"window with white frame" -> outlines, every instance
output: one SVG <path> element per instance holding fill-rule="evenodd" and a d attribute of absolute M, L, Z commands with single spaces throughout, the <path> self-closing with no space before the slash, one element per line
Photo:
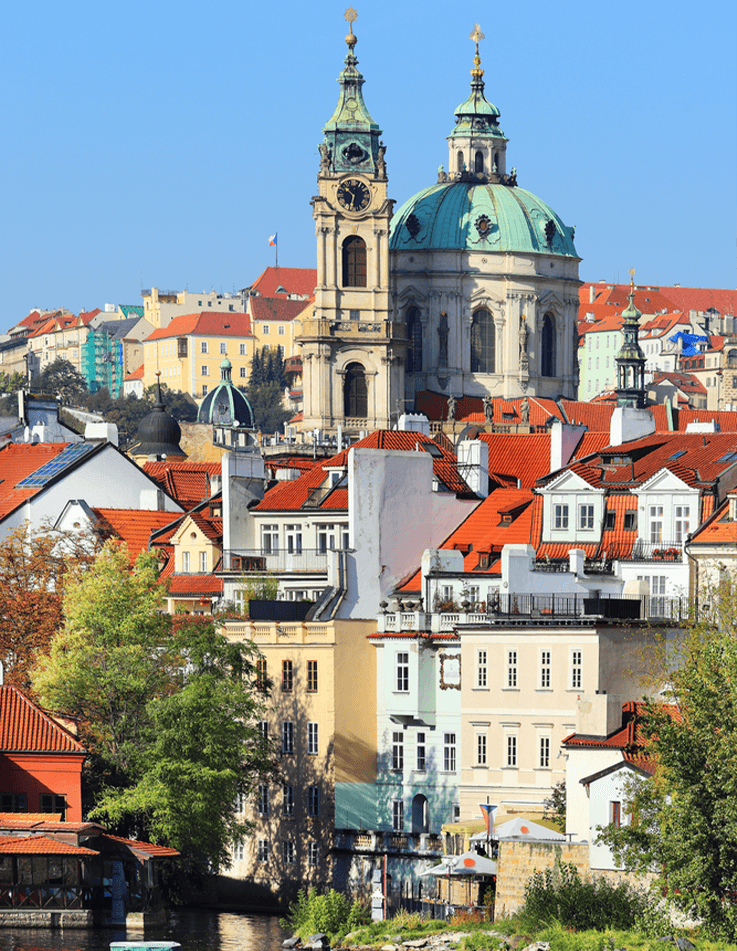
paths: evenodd
<path fill-rule="evenodd" d="M 182 554 L 182 573 L 190 573 L 190 552 L 184 551 Z"/>
<path fill-rule="evenodd" d="M 243 366 L 239 368 L 239 375 L 241 379 L 246 379 L 247 375 L 247 368 Z"/>
<path fill-rule="evenodd" d="M 245 793 L 237 793 L 234 805 L 234 809 L 235 813 L 239 814 L 243 814 L 245 812 L 246 798 Z"/>
<path fill-rule="evenodd" d="M 308 815 L 311 817 L 315 817 L 319 816 L 320 806 L 320 791 L 318 785 L 308 786 Z"/>
<path fill-rule="evenodd" d="M 404 805 L 403 800 L 399 799 L 392 802 L 392 825 L 393 831 L 398 832 L 404 831 Z"/>
<path fill-rule="evenodd" d="M 263 863 L 268 861 L 269 857 L 269 843 L 267 839 L 258 839 L 257 848 L 257 861 Z"/>
<path fill-rule="evenodd" d="M 487 766 L 487 735 L 484 733 L 480 733 L 476 735 L 476 766 Z"/>
<path fill-rule="evenodd" d="M 257 800 L 257 810 L 260 815 L 268 815 L 269 811 L 269 793 L 268 786 L 264 785 L 260 785 L 259 788 Z"/>
<path fill-rule="evenodd" d="M 425 771 L 426 767 L 426 736 L 425 732 L 418 732 L 416 735 L 416 769 L 419 771 Z"/>
<path fill-rule="evenodd" d="M 208 571 L 207 554 L 206 550 L 199 553 L 199 569 L 201 573 L 205 573 Z"/>
<path fill-rule="evenodd" d="M 285 329 L 283 325 L 279 325 L 278 328 L 278 334 L 280 335 L 284 335 L 285 333 Z"/>
<path fill-rule="evenodd" d="M 579 504 L 579 530 L 586 531 L 593 530 L 594 526 L 594 504 Z"/>
<path fill-rule="evenodd" d="M 247 345 L 244 343 L 240 343 L 239 346 L 239 355 L 242 356 L 246 356 L 247 354 Z"/>
<path fill-rule="evenodd" d="M 488 682 L 487 649 L 477 649 L 476 654 L 476 688 L 484 688 L 488 687 Z"/>
<path fill-rule="evenodd" d="M 572 689 L 581 689 L 582 685 L 582 651 L 579 649 L 573 649 L 571 652 L 571 679 L 570 681 Z"/>
<path fill-rule="evenodd" d="M 268 325 L 262 325 L 262 333 L 267 336 L 270 332 L 270 326 Z"/>
<path fill-rule="evenodd" d="M 286 816 L 294 816 L 294 786 L 289 784 L 284 784 L 282 788 L 282 813 Z"/>
<path fill-rule="evenodd" d="M 261 738 L 264 743 L 268 741 L 269 729 L 268 721 L 262 720 L 257 722 L 257 726 L 258 732 Z M 256 676 L 260 678 L 260 673 Z M 265 672 L 264 675 L 265 678 Z"/>
<path fill-rule="evenodd" d="M 538 766 L 541 768 L 550 768 L 550 737 L 546 736 L 541 736 L 539 739 L 539 753 Z"/>
<path fill-rule="evenodd" d="M 226 355 L 227 357 L 227 343 L 225 342 L 220 342 L 219 351 L 221 355 Z"/>
<path fill-rule="evenodd" d="M 296 860 L 296 850 L 294 841 L 290 840 L 284 840 L 282 843 L 282 859 L 285 864 L 295 864 Z"/>
<path fill-rule="evenodd" d="M 543 689 L 549 689 L 551 686 L 551 650 L 543 649 L 540 653 L 540 677 L 539 686 Z"/>
<path fill-rule="evenodd" d="M 233 860 L 236 861 L 243 861 L 245 856 L 244 842 L 234 843 L 232 850 Z"/>
<path fill-rule="evenodd" d="M 310 841 L 308 844 L 308 864 L 312 867 L 317 867 L 319 860 L 319 844 L 315 841 Z"/>
<path fill-rule="evenodd" d="M 208 341 L 204 340 L 200 342 L 200 350 L 201 354 L 207 354 L 208 352 Z"/>
<path fill-rule="evenodd" d="M 409 652 L 398 652 L 396 655 L 396 692 L 409 692 Z"/>
<path fill-rule="evenodd" d="M 506 737 L 506 767 L 517 767 L 517 738 L 516 734 L 508 734 Z"/>
<path fill-rule="evenodd" d="M 288 554 L 302 554 L 302 528 L 301 524 L 287 524 L 285 528 L 285 541 Z"/>
<path fill-rule="evenodd" d="M 201 365 L 200 375 L 203 377 L 208 377 L 209 375 L 209 369 L 208 365 L 202 364 L 204 365 Z"/>
<path fill-rule="evenodd" d="M 468 600 L 474 608 L 480 600 L 480 590 L 479 586 L 472 586 L 474 585 L 468 587 L 467 596 Z"/>
<path fill-rule="evenodd" d="M 292 692 L 294 684 L 294 665 L 292 660 L 284 659 L 282 662 L 282 692 Z"/>
<path fill-rule="evenodd" d="M 348 524 L 342 524 L 337 527 L 339 528 L 341 540 L 341 545 L 342 549 L 346 550 L 350 548 L 349 539 L 349 528 Z"/>
<path fill-rule="evenodd" d="M 569 517 L 569 508 L 568 504 L 558 503 L 553 505 L 553 526 L 555 530 L 564 530 L 568 529 Z"/>
<path fill-rule="evenodd" d="M 278 524 L 264 524 L 261 529 L 262 552 L 265 554 L 276 554 L 279 550 L 279 528 Z"/>
<path fill-rule="evenodd" d="M 518 684 L 517 651 L 513 649 L 509 649 L 506 653 L 506 688 L 517 688 Z"/>
<path fill-rule="evenodd" d="M 404 735 L 403 731 L 394 731 L 392 735 L 392 769 L 396 771 L 403 771 L 404 761 Z"/>
<path fill-rule="evenodd" d="M 282 752 L 286 754 L 290 754 L 294 752 L 294 722 L 290 721 L 283 721 L 282 726 Z"/>
<path fill-rule="evenodd" d="M 319 525 L 317 532 L 318 548 L 319 552 L 324 554 L 329 550 L 334 550 L 336 546 L 335 524 Z"/>
<path fill-rule="evenodd" d="M 683 543 L 690 532 L 690 506 L 675 506 L 675 541 L 678 543 Z"/>
<path fill-rule="evenodd" d="M 309 755 L 318 755 L 318 722 L 308 722 L 308 749 L 307 751 Z"/>
<path fill-rule="evenodd" d="M 663 539 L 663 518 L 664 506 L 649 506 L 650 532 L 650 542 L 654 544 L 662 543 Z"/>
<path fill-rule="evenodd" d="M 445 772 L 456 772 L 456 733 L 444 733 L 443 759 L 444 769 Z"/>

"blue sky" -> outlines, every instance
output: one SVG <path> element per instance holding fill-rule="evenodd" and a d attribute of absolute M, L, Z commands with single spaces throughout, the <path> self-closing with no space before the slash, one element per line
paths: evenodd
<path fill-rule="evenodd" d="M 90 309 L 106 302 L 140 303 L 140 287 L 233 290 L 249 284 L 274 258 L 267 237 L 278 230 L 281 266 L 315 266 L 315 240 L 309 200 L 314 193 L 321 129 L 337 103 L 337 79 L 345 53 L 345 3 L 268 3 L 117 0 L 58 3 L 29 1 L 6 7 L 0 43 L 3 215 L 0 237 L 1 331 L 16 323 L 32 306 Z M 632 265 L 640 283 L 735 287 L 735 209 L 737 205 L 737 4 L 720 0 L 698 4 L 645 0 L 451 4 L 444 0 L 363 0 L 355 27 L 366 103 L 384 132 L 391 196 L 399 203 L 435 181 L 439 163 L 445 162 L 454 109 L 467 95 L 473 48 L 468 36 L 477 20 L 487 37 L 481 46 L 487 96 L 501 110 L 501 126 L 509 139 L 508 166 L 517 165 L 519 184 L 549 202 L 566 224 L 575 225 L 583 280 L 625 280 Z"/>

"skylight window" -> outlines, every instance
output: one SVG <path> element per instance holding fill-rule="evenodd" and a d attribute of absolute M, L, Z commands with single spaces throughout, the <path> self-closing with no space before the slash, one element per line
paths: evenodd
<path fill-rule="evenodd" d="M 36 471 L 17 483 L 16 488 L 39 488 L 44 486 L 55 476 L 89 453 L 95 448 L 93 444 L 81 442 L 67 447 L 54 458 L 43 465 Z"/>
<path fill-rule="evenodd" d="M 686 454 L 687 450 L 680 450 L 668 457 L 668 460 L 673 460 L 677 459 Z"/>
<path fill-rule="evenodd" d="M 718 460 L 719 463 L 730 462 L 734 461 L 737 457 L 737 451 L 727 453 Z"/>

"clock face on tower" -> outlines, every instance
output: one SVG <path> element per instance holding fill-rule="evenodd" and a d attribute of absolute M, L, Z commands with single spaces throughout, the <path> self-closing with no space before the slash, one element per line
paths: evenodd
<path fill-rule="evenodd" d="M 369 206 L 371 199 L 371 194 L 367 185 L 359 179 L 346 179 L 338 185 L 337 194 L 337 199 L 340 205 L 347 211 L 356 212 L 364 211 Z"/>

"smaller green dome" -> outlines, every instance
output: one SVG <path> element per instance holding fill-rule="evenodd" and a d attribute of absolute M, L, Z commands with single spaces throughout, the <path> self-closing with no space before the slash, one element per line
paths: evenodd
<path fill-rule="evenodd" d="M 226 357 L 221 363 L 221 380 L 217 387 L 208 393 L 203 400 L 198 411 L 197 422 L 215 426 L 232 427 L 239 426 L 248 429 L 255 429 L 255 419 L 251 405 L 245 394 L 232 383 L 231 376 L 232 364 Z"/>

